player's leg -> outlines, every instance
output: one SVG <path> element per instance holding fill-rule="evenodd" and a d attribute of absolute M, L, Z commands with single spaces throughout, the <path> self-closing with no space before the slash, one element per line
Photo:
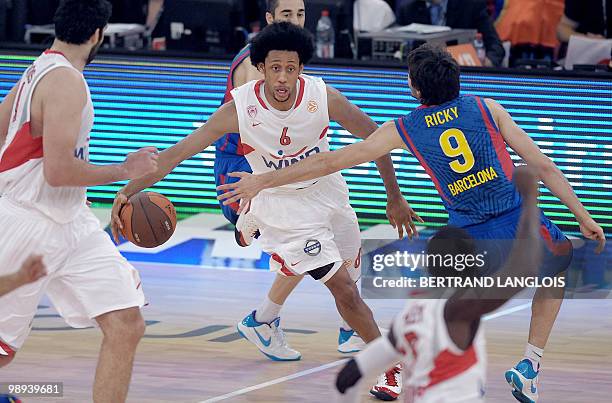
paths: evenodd
<path fill-rule="evenodd" d="M 103 334 L 103 339 L 97 365 L 93 392 L 94 402 L 121 402 L 126 400 L 131 378 L 134 358 L 137 346 L 144 334 L 145 328 L 144 320 L 138 307 L 131 308 L 114 311 L 100 315 L 95 318 Z"/>
<path fill-rule="evenodd" d="M 529 403 L 536 403 L 539 395 L 538 391 L 540 364 L 547 343 L 561 306 L 564 295 L 564 287 L 537 288 L 532 303 L 532 311 L 528 341 L 525 350 L 523 359 L 505 373 L 505 378 L 513 389 L 512 394 L 519 401 Z M 571 261 L 572 253 L 571 243 L 555 225 L 542 215 L 542 222 L 541 233 L 546 245 L 543 264 L 540 270 L 540 275 L 550 277 L 554 276 L 565 277 L 565 271 Z"/>
<path fill-rule="evenodd" d="M 45 262 L 50 273 L 56 269 L 57 265 L 64 257 L 57 249 L 45 244 L 55 236 L 62 236 L 51 229 L 48 221 L 35 216 L 31 212 L 13 205 L 0 198 L 0 244 L 0 276 L 11 275 L 21 267 L 28 256 L 35 253 L 45 253 Z M 9 365 L 15 357 L 17 351 L 22 346 L 30 332 L 32 321 L 36 313 L 39 302 L 43 295 L 49 281 L 49 275 L 29 284 L 20 287 L 0 297 L 0 368 Z"/>
<path fill-rule="evenodd" d="M 358 221 L 354 211 L 348 202 L 344 208 L 338 209 L 331 219 L 331 224 L 334 235 L 334 241 L 338 248 L 341 257 L 344 261 L 351 262 L 347 269 L 351 278 L 356 284 L 359 290 L 359 280 L 361 276 L 361 239 Z M 338 336 L 338 351 L 342 353 L 350 353 L 357 352 L 364 348 L 365 344 L 357 332 L 355 332 L 345 320 L 340 315 L 340 324 Z"/>
<path fill-rule="evenodd" d="M 89 212 L 75 220 L 74 229 L 74 236 L 78 241 L 65 264 L 56 274 L 49 284 L 47 294 L 59 313 L 70 326 L 78 328 L 97 324 L 101 328 L 103 336 L 95 378 L 93 394 L 94 401 L 125 401 L 131 376 L 134 356 L 138 344 L 144 332 L 144 322 L 139 309 L 145 302 L 139 274 L 119 253 L 106 233 L 98 228 L 91 230 L 100 224 Z"/>
<path fill-rule="evenodd" d="M 314 278 L 323 282 L 333 295 L 338 311 L 351 328 L 358 332 L 363 340 L 368 343 L 378 338 L 381 334 L 370 309 L 365 303 L 361 297 L 354 281 L 349 274 L 347 269 L 352 266 L 352 262 L 337 262 L 309 272 Z M 326 278 L 334 268 L 335 264 L 340 266 L 330 278 Z"/>

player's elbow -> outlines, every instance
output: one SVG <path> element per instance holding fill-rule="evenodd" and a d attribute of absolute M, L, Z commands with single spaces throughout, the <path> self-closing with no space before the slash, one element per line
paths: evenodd
<path fill-rule="evenodd" d="M 534 168 L 536 169 L 539 178 L 543 179 L 552 175 L 557 172 L 557 168 L 555 164 L 551 159 L 544 155 L 538 162 Z"/>
<path fill-rule="evenodd" d="M 54 166 L 50 164 L 45 164 L 43 169 L 45 180 L 51 187 L 56 187 L 67 186 L 69 185 L 66 180 L 66 170 L 58 166 Z"/>

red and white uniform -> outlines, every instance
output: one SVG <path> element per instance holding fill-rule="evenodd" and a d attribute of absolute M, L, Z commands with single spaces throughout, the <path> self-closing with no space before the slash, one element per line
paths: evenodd
<path fill-rule="evenodd" d="M 471 403 L 484 402 L 484 390 L 486 378 L 486 348 L 483 332 L 479 328 L 471 346 L 465 351 L 456 346 L 449 336 L 444 316 L 444 308 L 446 300 L 415 299 L 408 302 L 403 310 L 393 323 L 393 330 L 398 348 L 404 356 L 403 360 L 404 388 L 404 401 L 412 403 Z"/>
<path fill-rule="evenodd" d="M 0 340 L 13 349 L 21 347 L 29 332 L 32 320 L 42 295 L 47 293 L 57 310 L 72 327 L 85 327 L 94 324 L 93 318 L 108 311 L 144 305 L 144 299 L 138 273 L 119 253 L 107 234 L 100 227 L 100 222 L 86 206 L 86 187 L 52 187 L 45 181 L 43 142 L 42 137 L 33 138 L 30 129 L 32 100 L 36 87 L 49 72 L 62 68 L 76 70 L 61 53 L 46 50 L 24 73 L 17 85 L 17 92 L 11 115 L 7 137 L 0 154 L 0 241 L 0 276 L 16 272 L 29 254 L 42 254 L 49 274 L 35 283 L 24 286 L 0 298 Z M 93 124 L 94 112 L 89 89 L 86 83 L 87 103 L 81 114 L 81 123 L 74 152 L 75 157 L 88 161 L 89 134 Z"/>
<path fill-rule="evenodd" d="M 356 216 L 349 203 L 347 185 L 340 173 L 335 173 L 316 180 L 291 184 L 263 191 L 251 201 L 251 211 L 259 223 L 260 239 L 263 249 L 271 255 L 270 268 L 286 275 L 302 274 L 332 263 L 338 263 L 334 269 L 321 281 L 325 282 L 333 275 L 343 260 L 352 260 L 357 271 L 359 267 L 360 234 Z M 266 100 L 263 81 L 253 81 L 231 91 L 235 103 L 238 116 L 241 139 L 246 157 L 254 173 L 259 174 L 284 168 L 309 156 L 329 151 L 329 144 L 326 136 L 330 126 L 327 99 L 327 88 L 322 79 L 304 75 L 299 78 L 295 105 L 288 111 L 276 111 Z"/>

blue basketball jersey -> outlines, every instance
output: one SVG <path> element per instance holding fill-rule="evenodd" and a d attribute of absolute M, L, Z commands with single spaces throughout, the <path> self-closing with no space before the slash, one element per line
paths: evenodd
<path fill-rule="evenodd" d="M 520 206 L 520 196 L 512 181 L 512 175 L 514 166 L 500 132 L 484 100 L 474 96 L 461 96 L 440 106 L 422 107 L 395 121 L 397 129 L 410 151 L 419 161 L 433 181 L 449 214 L 449 224 L 463 227 L 481 223 Z"/>
<path fill-rule="evenodd" d="M 219 157 L 223 157 L 223 153 L 235 155 L 244 155 L 239 133 L 227 133 L 214 143 Z M 231 64 L 226 85 L 226 89 L 222 105 L 232 100 L 231 92 L 234 88 L 233 76 L 236 69 L 246 58 L 250 57 L 250 45 L 247 45 L 236 55 Z"/>

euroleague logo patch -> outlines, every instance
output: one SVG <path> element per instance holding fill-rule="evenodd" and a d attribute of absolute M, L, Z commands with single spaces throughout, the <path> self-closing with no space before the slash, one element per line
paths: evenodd
<path fill-rule="evenodd" d="M 316 256 L 320 254 L 321 250 L 321 243 L 317 240 L 307 240 L 304 249 L 304 251 L 307 255 L 312 256 Z"/>
<path fill-rule="evenodd" d="M 307 105 L 307 108 L 308 112 L 313 113 L 317 112 L 318 108 L 318 105 L 316 101 L 312 100 L 310 100 Z"/>
<path fill-rule="evenodd" d="M 254 105 L 249 105 L 247 108 L 247 112 L 250 118 L 254 119 L 257 115 L 257 107 Z"/>

